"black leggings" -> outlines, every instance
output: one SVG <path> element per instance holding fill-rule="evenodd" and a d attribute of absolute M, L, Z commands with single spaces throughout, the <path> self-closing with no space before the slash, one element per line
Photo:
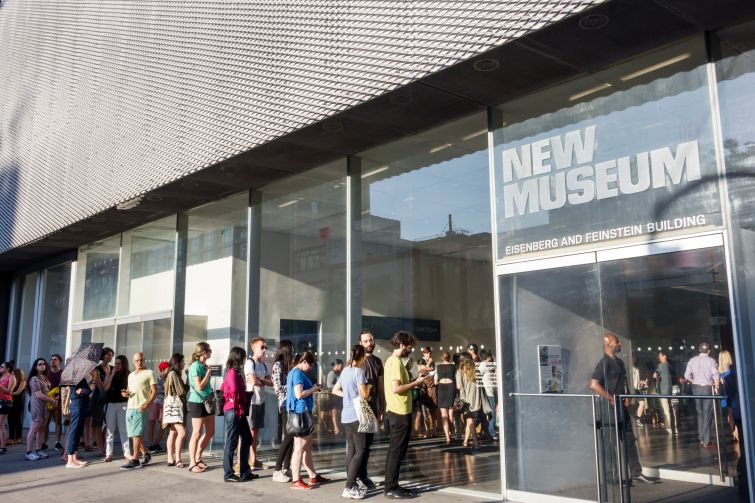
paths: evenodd
<path fill-rule="evenodd" d="M 13 408 L 8 416 L 9 434 L 9 439 L 15 440 L 22 439 L 23 435 L 23 422 L 25 407 L 24 395 L 23 393 L 13 396 Z"/>
<path fill-rule="evenodd" d="M 275 470 L 278 471 L 282 470 L 284 466 L 288 469 L 290 469 L 291 455 L 292 457 L 294 436 L 286 433 L 287 413 L 284 407 L 284 411 L 279 411 L 279 425 L 282 429 L 282 440 L 277 452 Z"/>

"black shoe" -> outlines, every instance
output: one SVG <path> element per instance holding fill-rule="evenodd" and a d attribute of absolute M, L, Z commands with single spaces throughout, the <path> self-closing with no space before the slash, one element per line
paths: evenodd
<path fill-rule="evenodd" d="M 54 446 L 54 450 L 58 451 L 62 451 L 63 449 L 63 447 L 61 443 L 60 442 L 56 442 Z"/>
<path fill-rule="evenodd" d="M 411 499 L 416 497 L 415 494 L 401 487 L 396 487 L 395 489 L 388 491 L 384 492 L 384 497 L 391 499 Z"/>
<path fill-rule="evenodd" d="M 259 475 L 253 473 L 249 471 L 243 474 L 239 477 L 241 482 L 245 482 L 257 479 L 259 478 Z"/>
<path fill-rule="evenodd" d="M 46 443 L 43 443 L 41 447 L 41 451 L 48 450 L 48 447 Z"/>
<path fill-rule="evenodd" d="M 372 489 L 376 487 L 376 483 L 374 481 L 367 477 L 360 479 L 364 486 L 368 488 L 368 489 Z"/>
<path fill-rule="evenodd" d="M 0 448 L 0 455 L 6 455 L 8 453 L 7 448 Z"/>
<path fill-rule="evenodd" d="M 122 471 L 123 470 L 129 470 L 137 468 L 139 468 L 143 465 L 137 460 L 129 460 L 126 464 L 121 466 Z"/>
<path fill-rule="evenodd" d="M 231 483 L 241 482 L 241 478 L 235 474 L 232 474 L 225 478 L 224 477 L 224 482 Z"/>
<path fill-rule="evenodd" d="M 143 465 L 141 466 L 145 466 L 150 463 L 151 459 L 151 456 L 148 452 L 146 455 L 145 453 L 144 459 L 141 464 Z"/>
<path fill-rule="evenodd" d="M 632 479 L 637 480 L 647 484 L 656 484 L 660 483 L 660 479 L 650 478 L 648 477 L 643 474 L 640 474 Z"/>

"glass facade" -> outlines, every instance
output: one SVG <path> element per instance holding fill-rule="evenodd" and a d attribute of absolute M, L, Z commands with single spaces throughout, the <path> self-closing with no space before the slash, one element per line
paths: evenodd
<path fill-rule="evenodd" d="M 653 492 L 620 484 L 631 473 L 609 401 L 593 396 L 595 382 L 607 377 L 595 369 L 605 352 L 604 337 L 615 333 L 628 376 L 630 426 L 643 473 L 663 479 L 665 494 L 678 495 L 720 479 L 715 495 L 730 499 L 734 479 L 753 447 L 733 444 L 734 431 L 718 401 L 711 402 L 716 414 L 715 453 L 698 444 L 696 402 L 682 377 L 700 342 L 708 342 L 716 359 L 725 350 L 734 356 L 748 418 L 755 405 L 749 385 L 755 354 L 749 335 L 755 319 L 753 284 L 755 229 L 751 203 L 755 165 L 755 98 L 755 25 L 748 24 L 673 44 L 436 127 L 80 248 L 77 261 L 22 274 L 14 280 L 8 350 L 26 371 L 34 354 L 71 353 L 82 342 L 102 342 L 127 356 L 143 350 L 149 368 L 178 351 L 189 357 L 198 341 L 209 341 L 214 351 L 209 364 L 223 366 L 229 349 L 259 337 L 266 339 L 268 367 L 281 340 L 292 340 L 296 351 L 312 350 L 318 359 L 312 378 L 324 383 L 336 359 L 344 360 L 363 327 L 375 333 L 377 357 L 389 357 L 391 336 L 398 328 L 411 330 L 437 363 L 445 351 L 457 359 L 472 345 L 491 354 L 499 380 L 485 384 L 500 413 L 490 432 L 502 436 L 476 452 L 444 444 L 438 417 L 417 406 L 412 443 L 401 478 L 514 501 L 657 500 Z M 325 390 L 316 402 L 316 456 L 318 467 L 341 470 L 344 441 L 337 431 L 338 403 Z M 269 461 L 281 432 L 275 407 L 267 407 L 260 458 Z M 381 474 L 387 436 L 379 433 L 371 460 L 370 473 Z M 661 352 L 672 363 L 667 384 L 657 378 Z M 405 364 L 415 373 L 422 354 L 416 349 Z M 737 434 L 749 434 L 752 425 L 745 418 Z M 668 384 L 677 399 L 660 398 Z M 222 442 L 222 427 L 217 428 L 215 443 Z"/>

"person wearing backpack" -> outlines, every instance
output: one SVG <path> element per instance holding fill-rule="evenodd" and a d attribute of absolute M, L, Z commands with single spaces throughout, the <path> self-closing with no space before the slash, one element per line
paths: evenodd
<path fill-rule="evenodd" d="M 250 342 L 251 352 L 250 358 L 245 362 L 243 371 L 246 378 L 246 389 L 250 405 L 248 413 L 253 440 L 249 452 L 249 461 L 253 471 L 263 469 L 262 463 L 257 459 L 257 447 L 260 442 L 259 435 L 260 430 L 265 427 L 265 411 L 264 388 L 273 385 L 267 366 L 261 360 L 267 350 L 267 346 L 263 338 L 255 338 Z"/>

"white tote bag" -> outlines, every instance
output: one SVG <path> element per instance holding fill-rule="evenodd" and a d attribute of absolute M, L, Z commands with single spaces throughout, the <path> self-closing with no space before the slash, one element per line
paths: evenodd
<path fill-rule="evenodd" d="M 360 396 L 353 398 L 353 405 L 358 417 L 359 424 L 358 433 L 378 433 L 378 421 L 366 399 Z"/>

